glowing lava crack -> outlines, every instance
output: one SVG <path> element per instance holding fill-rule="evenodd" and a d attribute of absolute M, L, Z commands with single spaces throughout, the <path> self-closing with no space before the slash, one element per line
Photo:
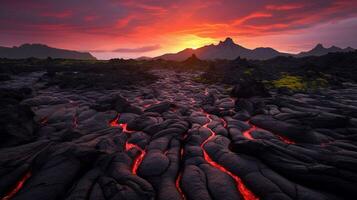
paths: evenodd
<path fill-rule="evenodd" d="M 180 185 L 182 177 L 182 171 L 179 171 L 179 173 L 176 179 L 175 184 L 177 189 L 181 196 L 183 200 L 186 200 L 185 194 L 183 192 Z M 183 158 L 184 150 L 182 147 L 180 150 L 180 157 L 181 161 Z"/>
<path fill-rule="evenodd" d="M 21 179 L 21 180 L 17 182 L 16 186 L 4 197 L 0 200 L 8 200 L 15 196 L 18 191 L 23 187 L 23 185 L 31 176 L 32 175 L 31 172 L 27 172 Z"/>
<path fill-rule="evenodd" d="M 118 114 L 116 118 L 109 122 L 109 126 L 112 127 L 118 127 L 122 128 L 123 132 L 130 133 L 134 131 L 128 130 L 127 126 L 129 125 L 126 123 L 121 123 L 117 122 L 119 121 L 120 114 L 119 116 Z"/>
<path fill-rule="evenodd" d="M 212 119 L 211 119 L 209 114 L 205 113 L 207 118 L 209 119 L 209 122 L 203 125 L 203 127 L 207 128 L 211 133 L 211 134 L 200 146 L 203 152 L 204 158 L 210 165 L 227 174 L 233 178 L 237 185 L 237 188 L 245 200 L 258 200 L 259 198 L 255 196 L 255 194 L 246 187 L 241 179 L 236 175 L 232 173 L 225 168 L 219 164 L 212 160 L 204 148 L 204 145 L 209 141 L 213 139 L 216 135 L 216 133 L 211 129 L 208 126 L 209 123 L 212 122 Z"/>
<path fill-rule="evenodd" d="M 146 153 L 146 151 L 141 148 L 137 145 L 130 143 L 127 142 L 125 145 L 126 152 L 127 151 L 128 151 L 133 148 L 139 149 L 140 153 L 135 159 L 133 163 L 132 172 L 132 173 L 136 175 L 137 174 L 137 170 L 139 167 Z"/>
<path fill-rule="evenodd" d="M 255 138 L 253 138 L 251 134 L 253 131 L 260 130 L 267 131 L 254 125 L 248 121 L 246 122 L 249 126 L 250 124 L 250 128 L 247 130 L 243 132 L 243 136 L 248 139 L 251 140 L 255 140 Z M 279 135 L 272 133 L 282 141 L 287 144 L 295 144 L 295 142 L 287 138 L 280 135 Z"/>

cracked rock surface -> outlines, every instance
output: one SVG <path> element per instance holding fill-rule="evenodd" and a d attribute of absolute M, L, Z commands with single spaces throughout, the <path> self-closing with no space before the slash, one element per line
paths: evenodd
<path fill-rule="evenodd" d="M 204 200 L 302 199 L 356 199 L 357 169 L 357 85 L 351 85 L 344 89 L 327 89 L 315 94 L 296 93 L 291 95 L 264 94 L 260 97 L 230 97 L 231 91 L 224 85 L 209 85 L 192 81 L 199 74 L 166 70 L 152 70 L 160 78 L 153 84 L 128 88 L 96 89 L 80 88 L 74 89 L 45 86 L 39 80 L 43 73 L 35 73 L 13 77 L 1 85 L 1 113 L 2 139 L 0 143 L 0 196 L 3 200 L 14 199 L 77 199 L 126 199 L 130 200 L 157 199 L 161 200 L 200 199 Z"/>

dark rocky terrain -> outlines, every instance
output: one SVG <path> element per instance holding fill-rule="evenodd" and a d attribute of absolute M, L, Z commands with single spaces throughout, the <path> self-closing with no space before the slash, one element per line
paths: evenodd
<path fill-rule="evenodd" d="M 1 136 L 0 147 L 0 198 L 4 200 L 13 199 L 164 199 L 172 200 L 179 199 L 246 199 L 356 199 L 357 165 L 357 84 L 346 76 L 335 79 L 341 84 L 320 88 L 313 92 L 306 91 L 299 87 L 269 89 L 254 79 L 255 72 L 244 72 L 257 63 L 239 60 L 240 71 L 235 68 L 238 63 L 222 68 L 216 81 L 207 72 L 214 74 L 218 63 L 209 63 L 193 58 L 175 65 L 195 66 L 200 65 L 207 67 L 204 71 L 196 70 L 176 70 L 164 66 L 176 63 L 151 61 L 147 63 L 119 60 L 94 64 L 60 60 L 48 60 L 2 61 L 0 95 L 1 106 L 0 115 Z M 236 77 L 240 74 L 253 77 L 251 82 L 240 82 Z M 323 72 L 332 74 L 333 70 L 321 68 Z M 265 78 L 274 78 L 274 73 Z M 163 67 L 152 67 L 160 63 Z M 292 70 L 284 68 L 286 74 Z M 228 63 L 222 61 L 222 67 Z M 262 81 L 264 75 L 258 75 Z"/>

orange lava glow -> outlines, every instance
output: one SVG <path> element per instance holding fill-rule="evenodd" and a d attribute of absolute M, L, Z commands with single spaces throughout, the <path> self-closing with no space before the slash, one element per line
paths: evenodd
<path fill-rule="evenodd" d="M 109 126 L 112 127 L 118 127 L 122 128 L 123 132 L 130 133 L 135 131 L 129 130 L 128 130 L 127 126 L 129 125 L 126 123 L 120 123 L 118 122 L 119 118 L 119 115 L 117 115 L 117 117 L 111 121 L 109 122 Z"/>
<path fill-rule="evenodd" d="M 227 122 L 222 118 L 221 120 L 223 124 L 223 127 L 226 128 L 227 128 Z"/>
<path fill-rule="evenodd" d="M 212 160 L 206 152 L 207 151 L 203 150 L 204 155 L 204 159 L 211 165 L 216 168 L 232 177 L 235 181 L 237 185 L 237 188 L 245 200 L 258 200 L 259 198 L 255 196 L 255 194 L 246 187 L 243 182 L 240 178 L 229 171 L 222 166 Z"/>
<path fill-rule="evenodd" d="M 8 200 L 14 197 L 17 192 L 23 187 L 23 185 L 26 181 L 26 180 L 30 178 L 32 174 L 30 173 L 32 172 L 27 172 L 16 185 L 6 196 L 1 199 L 2 200 Z"/>
<path fill-rule="evenodd" d="M 123 132 L 130 133 L 134 131 L 128 130 L 127 126 L 129 125 L 126 123 L 120 123 L 119 126 L 120 127 L 122 128 Z"/>
<path fill-rule="evenodd" d="M 257 127 L 253 125 L 250 126 L 252 127 L 247 130 L 243 132 L 243 136 L 248 139 L 251 140 L 256 140 L 252 137 L 251 132 L 257 130 Z"/>
<path fill-rule="evenodd" d="M 186 198 L 180 186 L 180 183 L 182 178 L 182 174 L 180 172 L 175 182 L 176 187 L 181 196 L 183 200 L 186 200 Z"/>
<path fill-rule="evenodd" d="M 181 196 L 183 200 L 186 200 L 186 198 L 181 188 L 180 184 L 182 177 L 182 172 L 180 171 L 176 179 L 175 184 L 177 189 Z M 180 158 L 182 161 L 184 153 L 184 149 L 182 147 L 180 150 Z"/>
<path fill-rule="evenodd" d="M 250 121 L 245 122 L 251 126 L 252 127 L 247 130 L 243 132 L 243 136 L 248 139 L 251 140 L 256 140 L 252 137 L 251 132 L 252 132 L 256 130 L 261 130 L 266 131 L 268 130 L 265 130 L 254 125 L 250 123 Z M 282 141 L 287 144 L 295 144 L 295 142 L 287 138 L 277 134 L 273 133 L 276 137 L 277 137 Z"/>
<path fill-rule="evenodd" d="M 118 124 L 119 117 L 119 113 L 116 117 L 116 118 L 109 122 L 109 125 L 112 127 L 119 127 L 119 122 Z"/>
<path fill-rule="evenodd" d="M 136 175 L 137 174 L 137 170 L 139 167 L 146 153 L 146 151 L 142 149 L 142 148 L 137 145 L 130 143 L 126 142 L 125 147 L 126 151 L 128 151 L 133 148 L 139 149 L 140 153 L 135 159 L 133 163 L 132 169 L 132 173 Z"/>
<path fill-rule="evenodd" d="M 213 120 L 209 117 L 211 116 L 207 113 L 205 113 L 207 118 L 209 119 L 209 122 L 203 125 L 203 127 L 207 128 L 211 133 L 211 135 L 201 144 L 201 148 L 203 152 L 204 158 L 210 165 L 216 168 L 232 177 L 236 183 L 237 187 L 238 190 L 245 200 L 258 200 L 259 198 L 255 196 L 253 192 L 252 192 L 246 187 L 241 179 L 236 175 L 232 173 L 211 159 L 208 154 L 204 148 L 204 146 L 205 144 L 216 136 L 216 134 L 213 130 L 208 127 L 208 124 Z"/>

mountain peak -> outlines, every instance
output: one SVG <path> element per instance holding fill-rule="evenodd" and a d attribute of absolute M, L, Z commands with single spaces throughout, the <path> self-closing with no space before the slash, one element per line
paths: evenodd
<path fill-rule="evenodd" d="M 228 46 L 235 45 L 235 44 L 232 38 L 228 37 L 223 41 L 221 41 L 220 40 L 219 45 L 224 45 Z"/>
<path fill-rule="evenodd" d="M 233 39 L 229 37 L 227 37 L 224 42 L 225 43 L 234 43 Z"/>
<path fill-rule="evenodd" d="M 220 44 L 224 44 L 228 45 L 235 44 L 232 38 L 228 37 L 222 42 L 221 40 Z"/>
<path fill-rule="evenodd" d="M 324 46 L 320 43 L 316 45 L 314 49 L 324 49 Z"/>

